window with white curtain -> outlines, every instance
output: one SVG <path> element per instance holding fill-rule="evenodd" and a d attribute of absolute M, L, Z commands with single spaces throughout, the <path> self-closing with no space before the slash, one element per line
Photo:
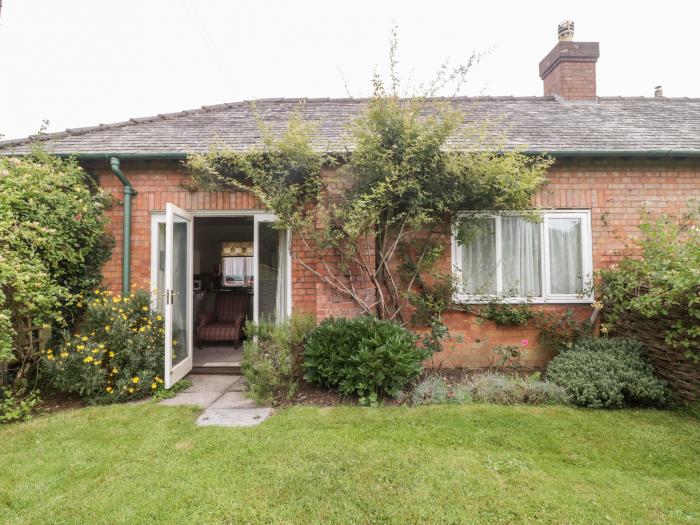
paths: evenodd
<path fill-rule="evenodd" d="M 456 300 L 465 302 L 487 300 L 495 296 L 516 301 L 525 299 L 535 302 L 587 302 L 591 300 L 589 291 L 592 273 L 590 215 L 588 211 L 557 210 L 542 212 L 541 222 L 532 222 L 521 216 L 507 214 L 495 216 L 484 214 L 472 220 L 476 231 L 463 246 L 453 237 L 453 263 L 461 285 Z"/>

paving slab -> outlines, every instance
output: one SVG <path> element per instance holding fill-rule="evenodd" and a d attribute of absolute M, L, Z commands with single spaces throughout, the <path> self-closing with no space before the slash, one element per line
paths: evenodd
<path fill-rule="evenodd" d="M 272 414 L 272 408 L 219 408 L 221 409 L 208 408 L 197 420 L 197 425 L 202 426 L 248 427 L 259 425 Z"/>
<path fill-rule="evenodd" d="M 217 392 L 221 393 L 226 391 L 240 380 L 243 376 L 235 375 L 205 374 L 191 374 L 186 377 L 192 384 L 192 386 L 182 392 L 187 393 Z"/>
<path fill-rule="evenodd" d="M 239 378 L 236 382 L 231 385 L 227 390 L 229 392 L 242 392 L 247 390 L 247 383 L 246 379 L 242 376 L 238 376 Z"/>
<path fill-rule="evenodd" d="M 184 391 L 174 395 L 176 396 L 159 402 L 160 404 L 168 406 L 194 405 L 204 409 L 208 407 L 222 395 L 222 392 L 184 392 Z"/>
<path fill-rule="evenodd" d="M 230 391 L 225 393 L 214 402 L 209 408 L 213 409 L 236 408 L 256 408 L 257 404 L 253 400 L 248 398 L 241 392 L 234 391 Z"/>

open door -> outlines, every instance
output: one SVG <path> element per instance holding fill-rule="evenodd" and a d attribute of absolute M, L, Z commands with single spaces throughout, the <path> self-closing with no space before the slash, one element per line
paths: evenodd
<path fill-rule="evenodd" d="M 192 282 L 192 254 L 193 250 L 192 229 L 192 215 L 169 203 L 166 206 L 165 241 L 165 278 L 163 300 L 163 308 L 165 324 L 165 370 L 164 374 L 165 386 L 169 388 L 192 370 L 193 356 L 193 340 L 192 303 L 193 299 Z"/>
<path fill-rule="evenodd" d="M 257 214 L 254 219 L 254 264 L 255 270 L 253 304 L 253 322 L 266 321 L 281 322 L 287 318 L 290 308 L 289 269 L 289 255 L 288 232 L 274 228 L 276 217 L 271 214 Z"/>

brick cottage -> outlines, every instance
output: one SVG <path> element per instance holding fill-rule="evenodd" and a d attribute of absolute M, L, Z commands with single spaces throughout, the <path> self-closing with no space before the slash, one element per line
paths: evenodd
<path fill-rule="evenodd" d="M 346 127 L 365 107 L 366 99 L 267 99 L 225 104 L 41 136 L 45 151 L 59 155 L 75 155 L 105 190 L 121 200 L 108 213 L 117 248 L 104 270 L 105 285 L 116 292 L 131 288 L 155 289 L 154 306 L 166 311 L 184 350 L 165 357 L 175 380 L 198 362 L 196 319 L 201 312 L 219 316 L 219 328 L 224 328 L 223 314 L 239 307 L 238 318 L 284 317 L 293 312 L 311 312 L 317 319 L 358 314 L 355 303 L 335 293 L 288 256 L 292 240 L 269 226 L 274 219 L 250 194 L 243 192 L 191 192 L 182 161 L 188 154 L 207 151 L 213 145 L 243 152 L 260 143 L 258 116 L 275 131 L 283 131 L 293 110 L 318 127 L 314 145 L 321 151 L 342 151 L 347 145 Z M 468 248 L 454 244 L 443 264 L 462 274 L 471 287 L 456 294 L 455 302 L 469 302 L 476 290 L 526 297 L 543 310 L 573 310 L 579 319 L 590 318 L 592 298 L 584 290 L 594 271 L 615 263 L 627 254 L 625 240 L 637 233 L 642 211 L 677 213 L 687 208 L 689 199 L 700 198 L 700 99 L 665 98 L 659 88 L 653 98 L 597 97 L 595 65 L 599 55 L 598 42 L 574 42 L 570 25 L 560 25 L 560 40 L 538 66 L 545 90 L 542 97 L 456 97 L 449 102 L 464 115 L 465 127 L 484 120 L 506 137 L 506 147 L 553 155 L 556 160 L 548 176 L 549 182 L 532 204 L 543 210 L 543 224 L 532 224 L 515 217 L 494 217 Z M 459 336 L 437 360 L 445 367 L 480 367 L 491 363 L 495 345 L 530 342 L 522 364 L 541 367 L 552 355 L 538 344 L 536 327 L 501 327 L 456 309 L 445 314 L 452 335 Z M 18 155 L 30 152 L 32 138 L 0 142 L 0 155 Z M 249 299 L 243 306 L 225 305 L 223 298 L 234 289 Z M 455 138 L 454 147 L 468 149 L 470 145 Z"/>

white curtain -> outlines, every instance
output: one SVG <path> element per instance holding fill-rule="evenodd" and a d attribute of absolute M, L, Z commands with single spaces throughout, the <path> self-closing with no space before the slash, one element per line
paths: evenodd
<path fill-rule="evenodd" d="M 278 323 L 286 318 L 287 310 L 287 257 L 288 253 L 287 238 L 287 230 L 279 230 L 279 240 L 277 278 L 276 313 L 276 319 Z"/>
<path fill-rule="evenodd" d="M 520 217 L 501 217 L 502 293 L 507 296 L 522 297 L 541 297 L 541 255 L 540 224 L 527 221 Z"/>
<path fill-rule="evenodd" d="M 549 226 L 550 278 L 551 282 L 551 294 L 572 294 L 581 292 L 583 288 L 581 232 L 581 220 L 577 218 L 553 218 L 548 220 Z"/>
<path fill-rule="evenodd" d="M 474 237 L 462 247 L 462 259 L 463 287 L 466 294 L 473 295 L 493 295 L 497 294 L 496 285 L 496 252 L 495 229 L 495 218 L 477 219 L 478 230 Z"/>

